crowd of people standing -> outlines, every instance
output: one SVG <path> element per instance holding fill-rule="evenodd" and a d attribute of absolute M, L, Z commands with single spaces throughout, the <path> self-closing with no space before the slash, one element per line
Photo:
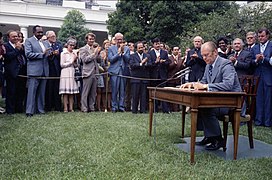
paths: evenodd
<path fill-rule="evenodd" d="M 33 36 L 24 40 L 21 32 L 11 30 L 7 32 L 8 42 L 0 44 L 1 72 L 1 92 L 5 86 L 5 109 L 7 114 L 21 113 L 25 112 L 28 117 L 38 114 L 43 114 L 49 111 L 73 112 L 75 107 L 85 113 L 97 111 L 110 111 L 114 113 L 129 111 L 133 113 L 146 113 L 148 109 L 148 86 L 159 87 L 171 86 L 176 87 L 185 82 L 198 82 L 202 80 L 207 65 L 201 51 L 204 40 L 200 35 L 193 38 L 192 48 L 187 48 L 184 54 L 178 46 L 169 47 L 158 38 L 154 38 L 150 47 L 145 41 L 131 42 L 125 42 L 123 34 L 117 32 L 111 40 L 105 40 L 101 46 L 96 41 L 96 35 L 88 32 L 85 37 L 86 45 L 82 47 L 77 47 L 77 40 L 73 37 L 69 37 L 64 45 L 58 42 L 54 31 L 48 31 L 44 34 L 42 26 L 36 25 L 33 29 Z M 215 43 L 218 56 L 231 63 L 238 76 L 253 74 L 260 78 L 257 94 L 255 125 L 272 127 L 272 115 L 271 111 L 272 103 L 272 45 L 269 29 L 262 28 L 256 32 L 248 32 L 244 42 L 242 38 L 236 38 L 230 41 L 225 37 L 219 37 Z M 155 106 L 155 112 L 170 113 L 180 111 L 180 107 L 174 104 L 156 101 Z M 187 75 L 177 78 L 176 74 L 187 67 L 191 67 Z M 76 70 L 80 70 L 81 74 L 77 74 Z"/>

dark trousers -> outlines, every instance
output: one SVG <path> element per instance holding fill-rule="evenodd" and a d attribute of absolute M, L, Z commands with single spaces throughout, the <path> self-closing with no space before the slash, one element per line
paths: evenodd
<path fill-rule="evenodd" d="M 138 107 L 140 102 L 140 113 L 145 113 L 147 108 L 146 95 L 147 97 L 147 83 L 144 83 L 142 80 L 141 82 L 133 83 L 131 83 L 131 87 L 132 101 L 132 113 L 137 113 L 138 111 Z"/>
<path fill-rule="evenodd" d="M 6 112 L 9 114 L 17 113 L 21 113 L 24 111 L 25 107 L 26 88 L 26 79 L 21 77 L 17 77 L 15 78 L 7 76 L 6 79 L 6 86 L 7 90 L 6 95 Z"/>
<path fill-rule="evenodd" d="M 61 95 L 59 95 L 59 79 L 51 79 L 47 80 L 46 86 L 45 103 L 45 109 L 48 111 L 54 110 L 57 111 L 61 111 Z"/>
<path fill-rule="evenodd" d="M 160 111 L 158 110 L 159 104 L 161 104 L 162 112 L 166 113 L 170 111 L 169 108 L 169 104 L 168 102 L 160 101 L 155 100 L 155 112 L 156 112 Z M 167 86 L 167 82 L 164 80 L 160 80 L 162 81 L 151 81 L 151 86 L 156 87 L 163 87 Z"/>
<path fill-rule="evenodd" d="M 229 110 L 228 108 L 201 108 L 203 109 L 199 109 L 198 113 L 197 124 L 197 130 L 201 131 L 202 130 L 204 131 L 204 135 L 207 137 L 212 137 L 221 136 L 221 130 L 220 125 L 218 119 L 218 117 L 225 115 L 227 115 Z"/>

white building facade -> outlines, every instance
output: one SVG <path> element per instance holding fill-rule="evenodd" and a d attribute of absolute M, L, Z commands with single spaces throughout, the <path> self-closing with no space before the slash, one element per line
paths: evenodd
<path fill-rule="evenodd" d="M 39 25 L 43 27 L 44 31 L 51 30 L 58 31 L 63 23 L 64 18 L 71 9 L 76 9 L 80 11 L 85 16 L 86 22 L 86 27 L 96 34 L 97 36 L 98 43 L 100 43 L 105 39 L 109 38 L 106 22 L 108 18 L 108 14 L 116 10 L 109 6 L 99 6 L 96 1 L 88 2 L 88 4 L 84 1 L 67 1 L 63 2 L 62 0 L 24 0 L 26 1 L 18 0 L 14 1 L 0 0 L 0 31 L 5 35 L 8 30 L 19 30 L 23 33 L 25 38 L 32 36 L 32 26 Z M 55 1 L 59 4 L 54 4 Z M 47 2 L 54 2 L 50 3 Z"/>

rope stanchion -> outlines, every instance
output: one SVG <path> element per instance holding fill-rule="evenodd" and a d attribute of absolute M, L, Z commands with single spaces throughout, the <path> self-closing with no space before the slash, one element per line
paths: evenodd
<path fill-rule="evenodd" d="M 96 76 L 109 75 L 113 76 L 117 76 L 129 79 L 139 80 L 152 81 L 159 81 L 162 79 L 155 79 L 145 78 L 141 78 L 129 76 L 115 74 L 107 72 L 104 73 L 96 74 L 94 75 Z M 52 77 L 46 76 L 48 77 L 40 76 L 30 76 L 22 75 L 18 75 L 18 77 L 28 78 L 45 79 L 49 79 L 47 80 L 53 79 L 70 78 L 83 78 L 86 76 L 78 76 L 70 77 L 72 76 L 58 77 Z M 170 80 L 174 80 L 179 78 L 178 77 L 176 78 L 172 78 L 166 79 L 166 81 Z"/>

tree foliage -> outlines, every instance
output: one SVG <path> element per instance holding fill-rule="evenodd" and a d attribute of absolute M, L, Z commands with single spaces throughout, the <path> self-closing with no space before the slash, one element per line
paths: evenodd
<path fill-rule="evenodd" d="M 214 12 L 206 16 L 196 25 L 192 26 L 193 31 L 188 31 L 184 33 L 182 37 L 186 37 L 189 39 L 194 36 L 199 35 L 206 41 L 216 41 L 217 37 L 223 36 L 228 37 L 230 41 L 236 38 L 240 38 L 245 40 L 246 33 L 250 31 L 256 32 L 259 28 L 264 27 L 271 29 L 272 27 L 271 21 L 272 15 L 271 9 L 263 3 L 260 4 L 253 7 L 247 7 L 239 9 L 239 6 L 233 6 L 227 11 L 223 15 L 218 13 L 219 12 Z"/>
<path fill-rule="evenodd" d="M 84 37 L 86 36 L 84 35 L 92 30 L 85 28 L 86 20 L 83 14 L 78 10 L 70 10 L 64 18 L 64 22 L 61 27 L 59 32 L 58 33 L 58 39 L 63 43 L 65 43 L 69 37 L 73 37 L 76 38 L 78 47 L 80 47 L 84 45 L 85 41 Z"/>
<path fill-rule="evenodd" d="M 201 20 L 202 16 L 208 14 L 212 12 L 222 13 L 231 7 L 228 2 L 218 1 L 207 1 L 203 2 L 197 1 L 165 1 L 149 1 L 145 0 L 141 1 L 125 0 L 121 0 L 117 5 L 117 10 L 111 14 L 109 14 L 109 20 L 107 21 L 109 32 L 114 35 L 116 32 L 120 32 L 124 34 L 126 40 L 131 41 L 144 40 L 148 41 L 158 36 L 162 41 L 172 45 L 176 45 L 180 44 L 180 37 L 184 31 L 188 29 L 191 25 L 196 23 Z"/>
<path fill-rule="evenodd" d="M 271 8 L 262 3 L 254 7 L 241 8 L 233 2 L 211 1 L 206 1 L 202 2 L 198 1 L 149 1 L 145 0 L 143 1 L 121 0 L 117 5 L 117 10 L 113 13 L 109 15 L 108 26 L 109 32 L 112 34 L 119 32 L 123 33 L 126 40 L 130 41 L 145 40 L 149 41 L 155 37 L 159 37 L 164 42 L 171 46 L 178 45 L 184 49 L 188 47 L 192 46 L 192 38 L 199 34 L 206 41 L 210 40 L 214 41 L 221 36 L 225 36 L 231 40 L 237 37 L 244 39 L 247 31 L 255 31 L 262 27 L 266 27 L 272 31 L 272 23 L 271 25 L 272 13 Z"/>

